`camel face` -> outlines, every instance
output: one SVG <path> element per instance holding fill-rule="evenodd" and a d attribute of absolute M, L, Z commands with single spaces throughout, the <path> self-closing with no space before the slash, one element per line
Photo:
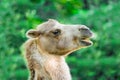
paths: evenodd
<path fill-rule="evenodd" d="M 53 54 L 64 55 L 70 53 L 83 47 L 86 47 L 92 45 L 92 43 L 89 39 L 91 38 L 92 34 L 91 30 L 87 27 L 84 25 L 68 25 L 62 24 L 55 20 L 51 19 L 39 25 L 38 26 L 36 30 L 30 30 L 27 32 L 27 36 L 31 37 L 32 38 L 37 38 L 37 40 L 38 44 L 41 49 L 42 50 L 48 53 Z"/>

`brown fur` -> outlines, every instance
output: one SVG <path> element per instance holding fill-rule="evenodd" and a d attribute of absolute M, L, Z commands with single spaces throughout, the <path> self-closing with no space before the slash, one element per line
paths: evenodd
<path fill-rule="evenodd" d="M 72 52 L 81 48 L 84 47 L 88 46 L 92 44 L 88 39 L 85 38 L 90 38 L 92 35 L 91 31 L 85 26 L 83 25 L 68 25 L 62 24 L 55 20 L 51 19 L 48 20 L 48 21 L 41 24 L 35 29 L 30 30 L 27 32 L 27 36 L 30 38 L 26 41 L 25 45 L 26 49 L 26 57 L 28 65 L 28 69 L 30 70 L 30 75 L 29 80 L 71 80 L 71 77 L 68 65 L 66 64 L 65 59 L 64 57 Z M 84 40 L 86 40 L 86 41 L 82 41 Z"/>

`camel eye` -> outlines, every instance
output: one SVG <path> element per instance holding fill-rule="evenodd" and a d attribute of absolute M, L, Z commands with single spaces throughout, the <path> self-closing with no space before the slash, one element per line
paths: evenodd
<path fill-rule="evenodd" d="M 52 32 L 55 36 L 57 36 L 61 34 L 61 30 L 60 29 L 56 29 L 56 30 Z"/>

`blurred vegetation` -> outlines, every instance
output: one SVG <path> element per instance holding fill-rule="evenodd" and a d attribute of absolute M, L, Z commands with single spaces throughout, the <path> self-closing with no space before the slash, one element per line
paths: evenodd
<path fill-rule="evenodd" d="M 25 37 L 25 33 L 28 29 L 33 28 L 34 28 L 39 24 L 45 21 L 50 18 L 53 18 L 58 20 L 63 23 L 80 24 L 84 24 L 91 28 L 97 36 L 93 39 L 94 44 L 93 46 L 86 49 L 82 49 L 75 52 L 67 57 L 67 61 L 70 67 L 73 79 L 74 80 L 120 80 L 120 35 L 120 9 L 120 1 L 118 0 L 0 0 L 0 53 L 0 80 L 27 80 L 28 75 L 28 71 L 26 67 L 23 55 L 24 50 L 21 47 L 27 38 Z"/>

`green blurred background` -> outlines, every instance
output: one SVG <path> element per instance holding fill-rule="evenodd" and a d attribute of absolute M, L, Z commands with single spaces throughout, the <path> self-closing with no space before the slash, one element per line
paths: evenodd
<path fill-rule="evenodd" d="M 93 38 L 94 45 L 88 48 L 79 50 L 71 54 L 67 58 L 67 62 L 70 67 L 73 80 L 120 80 L 120 0 L 0 0 L 0 80 L 27 80 L 28 75 L 28 71 L 25 64 L 24 55 L 23 43 L 27 40 L 25 33 L 28 29 L 33 28 L 34 28 L 39 24 L 49 19 L 50 18 L 56 19 L 62 23 L 69 24 L 84 24 L 88 26 L 96 34 L 95 38 Z"/>

